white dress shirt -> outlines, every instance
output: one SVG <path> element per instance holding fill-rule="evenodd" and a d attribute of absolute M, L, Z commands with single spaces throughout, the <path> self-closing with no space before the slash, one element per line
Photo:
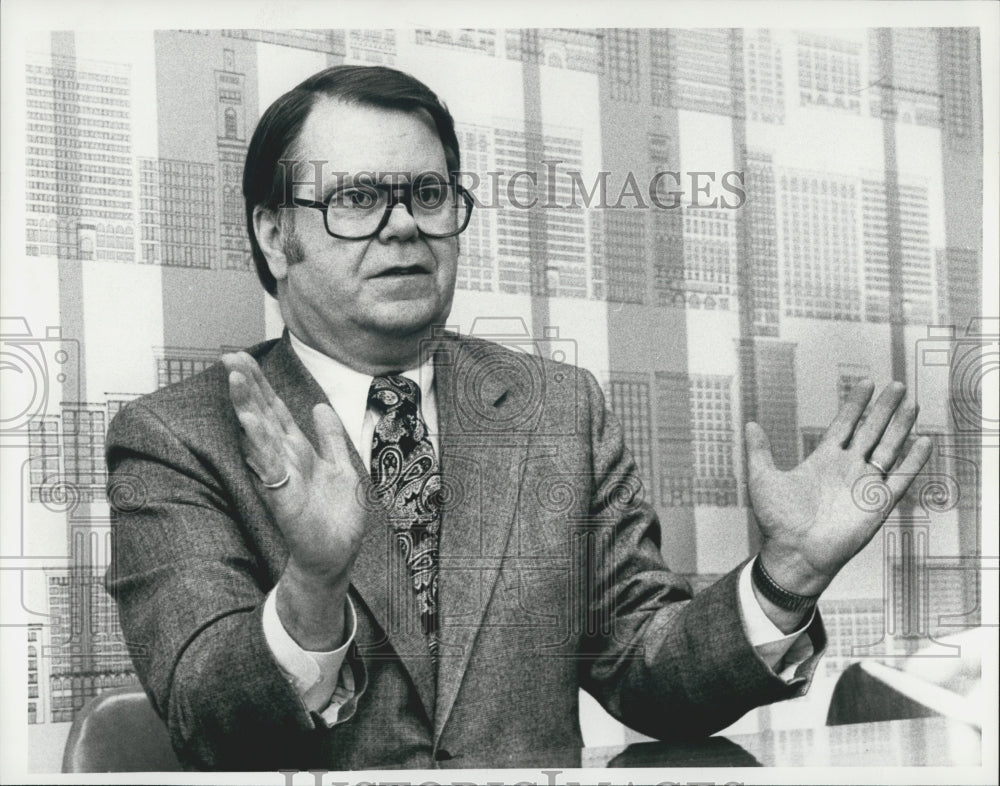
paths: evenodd
<path fill-rule="evenodd" d="M 277 662 L 310 711 L 319 713 L 328 724 L 344 721 L 353 714 L 354 678 L 351 668 L 342 668 L 347 651 L 356 634 L 356 614 L 349 597 L 347 613 L 351 634 L 344 646 L 329 652 L 307 651 L 298 646 L 284 628 L 277 614 L 275 593 L 273 589 L 266 598 L 263 613 L 264 634 Z M 371 446 L 377 416 L 368 406 L 368 394 L 373 377 L 354 370 L 306 345 L 290 332 L 291 346 L 326 395 L 366 467 L 370 464 Z M 739 582 L 739 603 L 747 637 L 765 663 L 785 680 L 791 679 L 797 666 L 812 654 L 812 646 L 808 636 L 802 635 L 812 616 L 794 633 L 784 635 L 768 618 L 754 595 L 750 575 L 752 561 L 742 571 Z M 439 453 L 438 422 L 433 383 L 433 364 L 429 361 L 418 367 L 402 371 L 402 375 L 417 383 L 421 390 L 420 413 L 427 426 L 429 437 L 435 451 Z"/>

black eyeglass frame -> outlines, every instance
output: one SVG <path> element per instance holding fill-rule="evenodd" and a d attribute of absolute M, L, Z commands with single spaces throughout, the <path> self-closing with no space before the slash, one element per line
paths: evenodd
<path fill-rule="evenodd" d="M 475 200 L 468 191 L 452 177 L 447 182 L 455 188 L 456 196 L 461 197 L 466 206 L 465 218 L 460 227 L 454 231 L 442 234 L 425 232 L 420 226 L 413 212 L 412 201 L 414 188 L 423 185 L 420 178 L 413 182 L 391 185 L 365 183 L 359 186 L 352 186 L 348 188 L 368 188 L 388 192 L 388 199 L 382 217 L 377 226 L 372 232 L 361 236 L 349 236 L 332 232 L 328 224 L 328 212 L 329 204 L 349 187 L 338 189 L 325 201 L 310 200 L 292 197 L 293 204 L 316 209 L 322 212 L 325 230 L 331 237 L 347 240 L 360 240 L 369 239 L 376 236 L 387 226 L 391 212 L 397 204 L 403 204 L 415 222 L 421 236 L 436 239 L 442 239 L 456 236 L 462 233 L 469 225 Z"/>

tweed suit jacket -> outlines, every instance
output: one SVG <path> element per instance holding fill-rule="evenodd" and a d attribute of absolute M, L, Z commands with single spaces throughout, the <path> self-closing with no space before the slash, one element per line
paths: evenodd
<path fill-rule="evenodd" d="M 789 684 L 775 676 L 746 639 L 739 611 L 737 569 L 692 600 L 687 581 L 667 569 L 660 555 L 660 524 L 647 502 L 617 421 L 606 409 L 600 389 L 589 373 L 477 340 L 446 335 L 432 342 L 445 502 L 441 523 L 439 591 L 440 652 L 436 663 L 429 658 L 405 564 L 356 451 L 349 445 L 361 481 L 358 495 L 367 512 L 364 537 L 348 590 L 359 617 L 356 638 L 346 661 L 359 683 L 351 718 L 331 726 L 309 712 L 275 661 L 262 631 L 262 603 L 281 575 L 288 555 L 257 478 L 245 465 L 223 365 L 132 402 L 112 422 L 107 443 L 114 540 L 106 586 L 118 602 L 121 624 L 142 684 L 169 729 L 176 752 L 187 767 L 231 770 L 407 768 L 496 766 L 499 760 L 571 765 L 579 747 L 578 688 L 589 690 L 611 714 L 637 730 L 662 739 L 698 737 L 724 727 L 754 706 L 804 693 L 825 640 L 818 617 L 809 630 L 816 651 Z M 286 335 L 248 349 L 313 444 L 312 406 L 327 399 L 292 350 Z M 560 751 L 570 758 L 531 758 L 525 752 Z"/>

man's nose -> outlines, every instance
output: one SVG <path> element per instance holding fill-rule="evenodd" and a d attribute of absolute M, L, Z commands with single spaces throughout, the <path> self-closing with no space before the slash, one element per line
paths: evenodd
<path fill-rule="evenodd" d="M 420 234 L 415 219 L 407 205 L 402 202 L 398 202 L 391 208 L 388 221 L 379 235 L 380 241 L 385 242 L 392 240 L 406 241 L 414 239 Z"/>

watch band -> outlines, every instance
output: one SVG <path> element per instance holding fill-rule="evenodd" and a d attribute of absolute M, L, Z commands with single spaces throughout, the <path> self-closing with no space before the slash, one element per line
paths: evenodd
<path fill-rule="evenodd" d="M 820 595 L 806 596 L 793 593 L 780 586 L 765 570 L 759 555 L 754 562 L 751 573 L 753 583 L 764 597 L 772 603 L 782 609 L 791 612 L 800 612 L 810 609 L 817 601 Z"/>

